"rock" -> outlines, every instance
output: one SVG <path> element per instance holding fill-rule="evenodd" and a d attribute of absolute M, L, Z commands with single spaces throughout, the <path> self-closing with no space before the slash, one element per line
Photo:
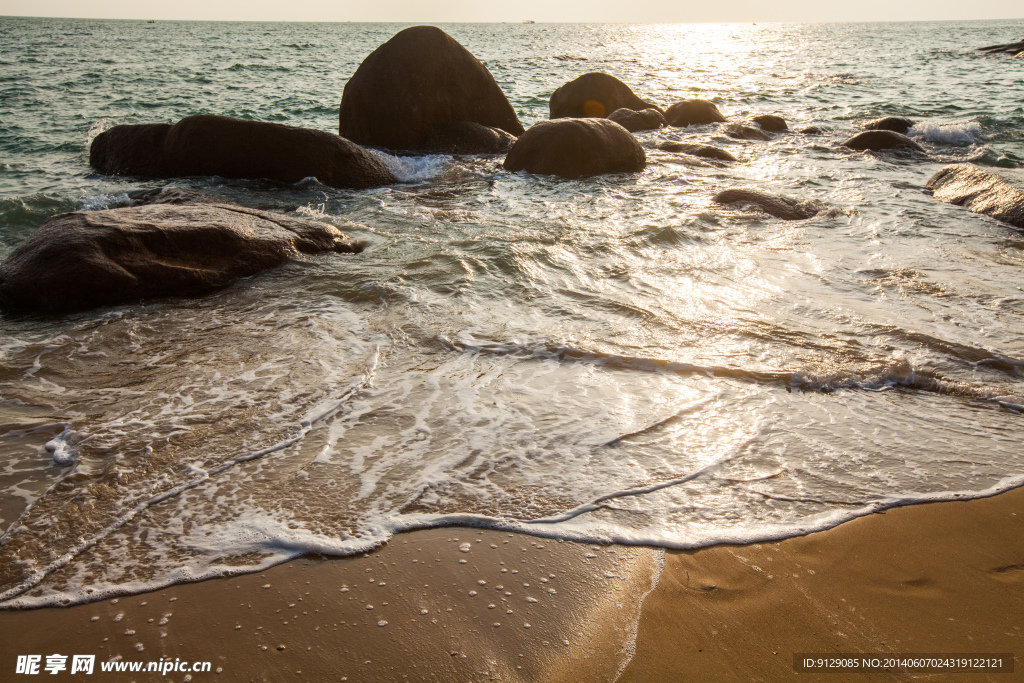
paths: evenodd
<path fill-rule="evenodd" d="M 873 151 L 892 150 L 910 150 L 920 152 L 925 151 L 922 147 L 908 137 L 892 131 L 882 130 L 868 130 L 860 133 L 842 143 L 842 146 L 856 150 L 869 150 Z"/>
<path fill-rule="evenodd" d="M 910 128 L 914 125 L 914 122 L 908 119 L 896 117 L 885 117 L 870 121 L 863 125 L 863 130 L 884 130 L 896 132 L 905 135 Z"/>
<path fill-rule="evenodd" d="M 433 131 L 427 138 L 423 151 L 448 154 L 493 154 L 506 153 L 515 142 L 516 138 L 502 130 L 467 121 L 460 121 Z"/>
<path fill-rule="evenodd" d="M 311 175 L 326 185 L 339 188 L 361 189 L 394 183 L 396 179 L 377 156 L 348 140 L 328 132 L 264 122 L 249 121 L 213 115 L 199 115 L 185 118 L 176 124 L 120 125 L 103 132 L 94 139 L 90 149 L 90 164 L 101 173 L 112 175 L 132 175 L 148 177 L 177 177 L 197 175 L 215 175 L 227 178 L 264 178 L 292 184 Z"/>
<path fill-rule="evenodd" d="M 788 130 L 788 126 L 786 122 L 783 118 L 776 115 L 765 114 L 753 117 L 752 121 L 759 126 L 762 130 L 770 132 L 779 132 Z"/>
<path fill-rule="evenodd" d="M 740 188 L 727 190 L 719 193 L 712 198 L 714 202 L 723 205 L 731 205 L 746 209 L 752 208 L 784 220 L 801 220 L 813 217 L 819 212 L 818 208 L 811 203 L 805 203 L 779 195 L 753 190 Z"/>
<path fill-rule="evenodd" d="M 596 72 L 585 74 L 559 87 L 551 96 L 549 104 L 549 118 L 603 118 L 621 108 L 638 111 L 657 107 L 637 97 L 626 84 L 609 74 Z"/>
<path fill-rule="evenodd" d="M 499 129 L 513 136 L 521 135 L 523 128 L 513 108 L 487 68 L 464 47 L 441 29 L 431 26 L 417 26 L 402 30 L 375 50 L 363 61 L 344 88 L 339 113 L 339 134 L 357 143 L 395 150 L 424 150 L 434 133 L 458 122 L 468 122 Z"/>
<path fill-rule="evenodd" d="M 519 138 L 506 157 L 504 167 L 513 172 L 524 170 L 531 173 L 556 175 L 568 178 L 576 178 L 608 173 L 643 171 L 646 164 L 645 152 L 632 134 L 620 125 L 607 119 L 585 118 L 562 118 L 536 123 Z"/>
<path fill-rule="evenodd" d="M 662 142 L 657 148 L 670 152 L 677 153 L 682 153 L 695 156 L 723 161 L 733 162 L 738 161 L 732 154 L 723 149 L 709 145 L 691 143 L 675 142 Z"/>
<path fill-rule="evenodd" d="M 740 124 L 734 123 L 726 127 L 724 131 L 727 136 L 737 139 L 756 140 L 765 141 L 770 139 L 770 136 L 758 129 Z"/>
<path fill-rule="evenodd" d="M 617 123 L 631 132 L 635 132 L 656 129 L 660 128 L 666 125 L 665 119 L 661 111 L 652 108 L 639 111 L 635 111 L 627 108 L 620 108 L 608 115 L 608 119 Z"/>
<path fill-rule="evenodd" d="M 692 99 L 674 103 L 665 113 L 665 117 L 668 124 L 672 126 L 679 127 L 727 121 L 714 103 L 701 99 Z"/>
<path fill-rule="evenodd" d="M 800 131 L 801 134 L 810 135 L 821 135 L 824 131 L 823 129 L 817 126 L 810 126 L 802 129 Z"/>
<path fill-rule="evenodd" d="M 1010 183 L 999 175 L 968 164 L 955 164 L 941 169 L 928 180 L 926 184 L 936 199 L 944 202 L 967 207 L 972 212 L 986 215 L 1018 228 L 1024 228 L 1024 189 Z"/>
<path fill-rule="evenodd" d="M 989 46 L 976 49 L 979 51 L 986 52 L 991 54 L 1000 53 L 1005 53 L 1019 56 L 1024 53 L 1024 41 L 1020 42 Z"/>
<path fill-rule="evenodd" d="M 145 204 L 107 210 L 60 214 L 47 220 L 0 265 L 0 307 L 18 311 L 61 312 L 164 296 L 194 296 L 220 288 L 235 280 L 281 264 L 301 253 L 360 252 L 362 245 L 347 238 L 333 225 L 249 208 L 187 191 L 174 190 L 140 198 Z"/>

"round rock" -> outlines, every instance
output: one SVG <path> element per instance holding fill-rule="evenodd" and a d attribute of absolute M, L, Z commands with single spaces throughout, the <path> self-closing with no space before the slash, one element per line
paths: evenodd
<path fill-rule="evenodd" d="M 620 125 L 607 119 L 575 118 L 563 118 L 538 122 L 518 138 L 504 161 L 505 168 L 513 172 L 524 170 L 531 173 L 556 175 L 567 178 L 577 178 L 601 174 L 642 171 L 646 166 L 646 157 L 643 148 L 632 134 Z"/>

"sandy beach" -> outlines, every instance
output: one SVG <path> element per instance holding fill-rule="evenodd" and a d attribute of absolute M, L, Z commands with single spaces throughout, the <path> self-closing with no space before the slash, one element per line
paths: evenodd
<path fill-rule="evenodd" d="M 911 506 L 861 518 L 828 531 L 772 543 L 677 552 L 619 546 L 592 546 L 468 528 L 435 529 L 400 535 L 373 554 L 343 559 L 305 558 L 259 573 L 210 581 L 70 608 L 0 612 L 2 660 L 12 666 L 18 654 L 97 654 L 97 675 L 116 680 L 168 680 L 158 674 L 100 673 L 101 661 L 211 661 L 211 673 L 193 673 L 191 680 L 438 680 L 575 681 L 752 680 L 818 679 L 839 680 L 954 680 L 966 674 L 794 673 L 793 653 L 1020 653 L 1024 603 L 1024 489 L 986 499 Z M 1020 666 L 1015 673 L 972 673 L 971 680 L 1021 680 Z M 187 674 L 171 672 L 170 680 L 185 680 Z"/>

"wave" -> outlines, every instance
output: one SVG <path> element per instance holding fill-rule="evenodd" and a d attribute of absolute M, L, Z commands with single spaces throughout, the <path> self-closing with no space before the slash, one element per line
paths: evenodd
<path fill-rule="evenodd" d="M 418 182 L 439 176 L 446 172 L 452 165 L 452 157 L 445 155 L 430 155 L 410 157 L 399 157 L 377 150 L 370 150 L 382 160 L 385 165 L 400 182 Z"/>
<path fill-rule="evenodd" d="M 928 122 L 924 122 L 916 124 L 908 130 L 908 136 L 923 138 L 929 142 L 940 144 L 976 144 L 984 142 L 987 138 L 980 123 L 972 121 L 946 124 L 939 124 Z"/>

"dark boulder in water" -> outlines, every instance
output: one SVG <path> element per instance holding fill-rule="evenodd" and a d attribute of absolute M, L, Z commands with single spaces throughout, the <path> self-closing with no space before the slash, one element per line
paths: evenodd
<path fill-rule="evenodd" d="M 753 117 L 752 121 L 759 126 L 762 130 L 770 132 L 780 132 L 788 130 L 788 126 L 786 122 L 783 118 L 776 115 L 765 114 Z"/>
<path fill-rule="evenodd" d="M 273 123 L 250 121 L 214 115 L 198 115 L 184 118 L 176 124 L 120 125 L 103 132 L 93 140 L 90 150 L 90 164 L 103 174 L 152 177 L 177 177 L 197 175 L 215 175 L 227 178 L 263 178 L 292 184 L 312 175 L 326 185 L 339 188 L 360 189 L 395 183 L 396 179 L 376 155 L 350 141 L 331 133 Z"/>
<path fill-rule="evenodd" d="M 753 209 L 784 220 L 801 220 L 813 217 L 820 211 L 813 203 L 802 202 L 779 195 L 755 190 L 739 188 L 722 191 L 713 197 L 713 201 L 718 204 L 735 206 L 744 209 Z"/>
<path fill-rule="evenodd" d="M 460 121 L 433 131 L 427 138 L 423 151 L 448 154 L 493 154 L 506 153 L 516 141 L 515 137 L 502 130 L 467 121 Z"/>
<path fill-rule="evenodd" d="M 869 130 L 860 133 L 842 143 L 843 147 L 861 151 L 908 150 L 919 152 L 925 151 L 920 145 L 904 135 L 892 131 L 882 130 Z"/>
<path fill-rule="evenodd" d="M 577 178 L 601 174 L 642 171 L 646 166 L 646 156 L 643 148 L 632 134 L 620 125 L 607 119 L 587 118 L 561 118 L 536 123 L 520 137 L 504 160 L 505 168 L 513 172 L 524 170 L 531 173 L 556 175 L 568 178 Z"/>
<path fill-rule="evenodd" d="M 281 264 L 301 253 L 361 251 L 360 243 L 350 240 L 334 225 L 249 208 L 196 193 L 174 190 L 142 198 L 145 204 L 108 210 L 66 213 L 49 218 L 0 265 L 0 307 L 17 311 L 60 312 L 163 296 L 193 296 L 216 290 L 235 280 Z"/>
<path fill-rule="evenodd" d="M 811 135 L 820 135 L 825 131 L 821 127 L 815 126 L 809 126 L 800 130 L 800 134 Z"/>
<path fill-rule="evenodd" d="M 739 160 L 726 150 L 710 145 L 669 141 L 662 143 L 657 147 L 667 152 L 680 153 L 723 161 L 734 162 Z"/>
<path fill-rule="evenodd" d="M 339 134 L 360 144 L 398 150 L 420 151 L 426 149 L 432 134 L 461 121 L 498 129 L 517 137 L 524 130 L 509 101 L 485 66 L 464 47 L 441 29 L 431 26 L 417 26 L 402 30 L 375 50 L 363 61 L 344 88 L 339 113 Z"/>
<path fill-rule="evenodd" d="M 661 128 L 667 124 L 661 111 L 652 108 L 639 111 L 635 111 L 627 108 L 620 108 L 608 115 L 608 119 L 617 123 L 631 132 L 636 132 Z"/>
<path fill-rule="evenodd" d="M 955 164 L 941 169 L 928 180 L 926 184 L 936 199 L 948 203 L 964 206 L 973 212 L 986 215 L 1018 228 L 1024 228 L 1024 189 L 1009 182 L 1001 176 L 968 164 Z"/>
<path fill-rule="evenodd" d="M 910 128 L 914 126 L 914 122 L 908 119 L 896 117 L 885 117 L 870 121 L 863 125 L 863 130 L 884 130 L 896 132 L 905 135 Z"/>
<path fill-rule="evenodd" d="M 715 104 L 709 101 L 701 99 L 692 99 L 675 103 L 666 110 L 665 117 L 668 125 L 678 127 L 727 121 L 725 117 L 720 112 Z"/>
<path fill-rule="evenodd" d="M 737 139 L 754 140 L 765 141 L 770 139 L 769 135 L 756 128 L 735 123 L 726 127 L 724 131 L 727 136 Z"/>
<path fill-rule="evenodd" d="M 1002 53 L 1020 56 L 1022 54 L 1024 54 L 1024 41 L 1020 42 L 988 46 L 980 48 L 975 48 L 979 51 L 986 52 L 991 54 Z"/>
<path fill-rule="evenodd" d="M 549 102 L 549 118 L 603 118 L 619 109 L 639 111 L 656 107 L 638 97 L 629 86 L 618 79 L 606 73 L 594 72 L 585 74 L 559 87 L 552 95 Z"/>

